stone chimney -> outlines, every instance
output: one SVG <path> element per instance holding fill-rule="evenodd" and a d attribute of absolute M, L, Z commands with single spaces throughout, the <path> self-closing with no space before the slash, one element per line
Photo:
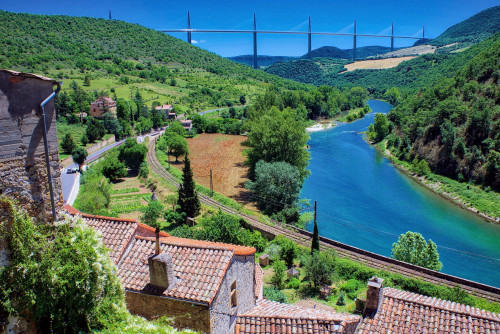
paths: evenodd
<path fill-rule="evenodd" d="M 36 219 L 44 222 L 53 220 L 53 211 L 59 211 L 63 205 L 62 190 L 61 186 L 54 100 L 54 86 L 60 88 L 60 84 L 55 80 L 28 73 L 21 73 L 0 69 L 0 193 L 14 199 Z M 47 141 L 47 148 L 44 144 L 44 136 Z M 43 101 L 47 102 L 42 109 Z"/>
<path fill-rule="evenodd" d="M 156 236 L 155 245 L 155 254 L 149 257 L 148 261 L 150 277 L 150 285 L 164 291 L 175 286 L 176 282 L 176 278 L 174 274 L 172 259 L 171 255 L 165 253 L 161 253 L 160 247 L 159 232 L 158 227 L 155 232 Z"/>
<path fill-rule="evenodd" d="M 383 279 L 375 276 L 368 281 L 368 286 L 366 304 L 365 310 L 363 316 L 366 317 L 370 317 L 370 318 L 374 317 L 378 310 L 382 302 L 383 296 Z"/>

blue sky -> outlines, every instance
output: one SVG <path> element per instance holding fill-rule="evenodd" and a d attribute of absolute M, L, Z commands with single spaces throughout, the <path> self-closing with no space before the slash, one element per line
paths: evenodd
<path fill-rule="evenodd" d="M 498 5 L 498 0 L 378 0 L 339 1 L 327 0 L 277 1 L 269 0 L 255 0 L 251 1 L 227 0 L 158 1 L 154 0 L 137 1 L 125 0 L 61 0 L 57 1 L 35 0 L 8 1 L 1 0 L 0 9 L 9 11 L 39 14 L 56 14 L 107 18 L 111 8 L 113 18 L 133 23 L 137 23 L 153 29 L 179 29 L 186 28 L 188 9 L 191 14 L 191 27 L 201 29 L 240 29 L 244 30 L 253 28 L 253 13 L 257 15 L 257 28 L 262 30 L 307 31 L 307 17 L 311 16 L 313 31 L 343 32 L 352 33 L 352 23 L 356 18 L 358 33 L 377 34 L 390 34 L 391 21 L 395 23 L 395 35 L 412 36 L 421 36 L 423 24 L 425 27 L 426 37 L 436 37 L 449 27 L 485 9 Z M 252 34 L 210 34 L 194 33 L 193 37 L 197 46 L 224 56 L 231 56 L 252 53 Z M 298 56 L 307 53 L 307 35 L 264 35 L 258 35 L 258 54 L 275 55 Z M 327 45 L 348 48 L 352 47 L 352 37 L 312 36 L 312 49 Z M 373 38 L 358 38 L 358 46 L 371 45 L 390 45 L 389 39 Z M 395 40 L 395 47 L 408 46 L 414 42 L 405 40 Z M 174 36 L 186 40 L 186 34 L 171 34 Z"/>

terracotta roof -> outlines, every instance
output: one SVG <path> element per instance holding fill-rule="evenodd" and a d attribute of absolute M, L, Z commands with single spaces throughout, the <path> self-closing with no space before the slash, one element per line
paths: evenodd
<path fill-rule="evenodd" d="M 376 315 L 372 318 L 365 318 L 359 326 L 357 333 L 361 334 L 376 333 L 482 333 L 500 333 L 500 315 L 473 307 L 448 301 L 390 288 L 384 288 L 382 302 Z"/>
<path fill-rule="evenodd" d="M 235 332 L 237 334 L 283 333 L 322 334 L 353 333 L 361 318 L 358 316 L 333 312 L 317 309 L 310 309 L 292 305 L 284 304 L 264 299 L 260 301 L 252 308 L 243 314 L 239 314 L 236 321 Z"/>
<path fill-rule="evenodd" d="M 263 280 L 264 276 L 263 271 L 259 264 L 255 262 L 255 271 L 254 275 L 255 279 L 255 294 L 256 300 L 260 300 L 263 299 Z"/>
<path fill-rule="evenodd" d="M 157 106 L 156 105 L 155 110 L 167 110 L 172 108 L 172 105 L 162 105 L 161 106 Z"/>
<path fill-rule="evenodd" d="M 134 291 L 202 302 L 210 303 L 215 296 L 233 256 L 233 252 L 229 250 L 173 245 L 164 243 L 168 238 L 161 238 L 161 252 L 165 252 L 171 255 L 175 275 L 178 279 L 176 285 L 172 288 L 162 292 L 149 285 L 149 276 L 148 257 L 154 254 L 155 242 L 147 238 L 137 237 L 132 247 L 123 258 L 118 269 L 118 276 L 125 288 Z"/>
<path fill-rule="evenodd" d="M 180 238 L 171 236 L 167 233 L 160 231 L 161 252 L 167 252 L 171 255 L 175 275 L 180 278 L 175 287 L 163 293 L 148 285 L 149 277 L 148 257 L 154 253 L 155 245 L 155 229 L 132 219 L 105 217 L 81 213 L 68 204 L 63 207 L 69 214 L 81 216 L 88 225 L 101 232 L 103 241 L 110 250 L 110 255 L 118 269 L 118 275 L 126 289 L 153 294 L 163 294 L 164 296 L 208 303 L 212 301 L 218 290 L 228 266 L 234 255 L 246 256 L 255 254 L 255 248 L 222 243 Z"/>

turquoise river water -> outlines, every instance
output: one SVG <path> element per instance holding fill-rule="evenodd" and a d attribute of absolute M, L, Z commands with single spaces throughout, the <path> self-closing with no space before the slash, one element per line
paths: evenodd
<path fill-rule="evenodd" d="M 444 199 L 423 187 L 399 171 L 385 157 L 364 141 L 362 131 L 366 131 L 377 112 L 388 113 L 392 106 L 382 101 L 370 100 L 369 105 L 373 111 L 362 119 L 349 124 L 341 124 L 331 129 L 311 133 L 311 138 L 309 142 L 311 158 L 309 167 L 311 174 L 304 184 L 300 197 L 318 202 L 318 226 L 321 235 L 357 247 L 383 255 L 390 256 L 392 245 L 400 234 L 410 231 L 419 232 L 427 239 L 431 239 L 437 244 L 443 267 L 442 272 L 498 287 L 500 287 L 500 224 L 489 223 Z"/>

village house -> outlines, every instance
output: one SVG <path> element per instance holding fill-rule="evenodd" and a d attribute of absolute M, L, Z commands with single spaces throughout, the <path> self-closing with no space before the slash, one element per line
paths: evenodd
<path fill-rule="evenodd" d="M 173 110 L 173 106 L 171 105 L 160 105 L 162 106 L 157 106 L 154 108 L 156 111 L 160 111 L 164 113 L 167 117 L 167 119 L 171 119 L 175 120 L 177 116 L 177 115 Z"/>
<path fill-rule="evenodd" d="M 183 127 L 187 130 L 191 130 L 192 128 L 192 120 L 181 120 L 180 122 Z"/>
<path fill-rule="evenodd" d="M 91 103 L 90 108 L 90 116 L 97 118 L 101 118 L 104 113 L 109 112 L 116 115 L 116 102 L 112 99 L 108 97 L 99 97 L 98 99 Z"/>

